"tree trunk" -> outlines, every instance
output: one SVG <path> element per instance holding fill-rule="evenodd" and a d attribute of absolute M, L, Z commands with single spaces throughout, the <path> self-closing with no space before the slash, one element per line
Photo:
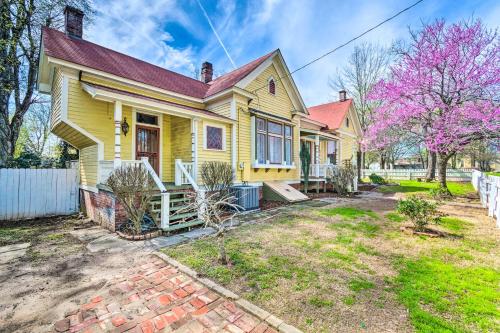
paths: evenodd
<path fill-rule="evenodd" d="M 380 157 L 380 169 L 385 169 L 385 159 L 383 154 L 381 152 Z"/>
<path fill-rule="evenodd" d="M 357 161 L 357 173 L 358 181 L 361 182 L 361 178 L 362 178 L 361 174 L 362 164 L 362 153 L 359 149 L 357 152 L 357 157 L 356 155 Z"/>
<path fill-rule="evenodd" d="M 435 179 L 436 165 L 436 153 L 434 152 L 430 152 L 428 153 L 427 172 L 426 177 L 426 181 L 429 182 Z"/>
<path fill-rule="evenodd" d="M 449 160 L 452 155 L 453 154 L 449 154 L 439 153 L 438 157 L 438 163 L 437 161 L 438 167 L 438 174 L 439 186 L 447 190 L 448 190 L 447 186 L 446 175 L 447 165 Z"/>
<path fill-rule="evenodd" d="M 219 261 L 222 265 L 226 265 L 228 264 L 228 260 L 227 255 L 225 248 L 225 241 L 223 233 L 222 233 L 216 238 L 218 238 L 219 256 Z"/>

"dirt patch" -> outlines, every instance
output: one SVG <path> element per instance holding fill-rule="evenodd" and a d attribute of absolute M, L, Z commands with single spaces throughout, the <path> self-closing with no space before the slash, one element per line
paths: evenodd
<path fill-rule="evenodd" d="M 8 243 L 13 244 L 28 240 L 31 244 L 23 257 L 0 266 L 0 319 L 0 332 L 48 332 L 53 322 L 61 317 L 67 309 L 77 306 L 86 298 L 94 294 L 106 285 L 108 277 L 118 274 L 138 259 L 139 255 L 132 252 L 126 253 L 111 253 L 104 251 L 92 253 L 85 247 L 93 238 L 82 240 L 74 236 L 74 231 L 98 235 L 109 233 L 84 220 L 73 217 L 57 217 L 28 221 L 2 223 L 2 231 L 4 235 L 9 232 Z M 17 229 L 30 230 L 20 234 Z"/>

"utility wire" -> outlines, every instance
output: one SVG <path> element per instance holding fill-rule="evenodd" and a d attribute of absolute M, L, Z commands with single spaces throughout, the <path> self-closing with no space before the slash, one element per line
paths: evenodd
<path fill-rule="evenodd" d="M 346 42 L 316 58 L 301 66 L 294 70 L 288 74 L 278 78 L 278 81 L 282 81 L 282 79 L 286 78 L 318 61 L 335 52 L 353 42 L 374 30 L 378 28 L 384 24 L 392 20 L 398 16 L 416 6 L 425 0 L 420 0 L 407 7 L 401 10 L 395 14 L 381 22 Z M 252 91 L 255 92 L 262 89 L 267 87 L 267 84 Z"/>

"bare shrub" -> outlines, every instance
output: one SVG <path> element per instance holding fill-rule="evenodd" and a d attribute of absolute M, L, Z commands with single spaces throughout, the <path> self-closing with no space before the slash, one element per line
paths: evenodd
<path fill-rule="evenodd" d="M 135 234 L 140 234 L 143 221 L 145 215 L 150 206 L 151 199 L 156 189 L 154 181 L 145 168 L 141 166 L 129 165 L 114 170 L 107 180 L 107 184 L 112 190 L 115 195 L 122 203 L 127 213 L 128 218 L 132 221 Z"/>
<path fill-rule="evenodd" d="M 341 195 L 346 195 L 353 190 L 354 186 L 353 182 L 356 175 L 356 171 L 350 162 L 346 161 L 343 165 L 333 170 L 333 171 L 328 181 L 332 183 L 335 190 Z"/>
<path fill-rule="evenodd" d="M 203 163 L 201 167 L 200 174 L 201 178 L 206 190 L 209 192 L 217 192 L 226 193 L 233 184 L 233 172 L 232 167 L 229 163 L 225 162 L 217 161 L 209 161 Z"/>

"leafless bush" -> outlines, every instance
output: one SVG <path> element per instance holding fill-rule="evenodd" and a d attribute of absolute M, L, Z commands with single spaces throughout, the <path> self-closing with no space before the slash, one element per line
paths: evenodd
<path fill-rule="evenodd" d="M 354 186 L 353 181 L 356 175 L 356 171 L 350 162 L 346 162 L 341 166 L 333 170 L 331 177 L 329 180 L 333 185 L 336 191 L 341 195 L 346 195 L 352 190 Z"/>
<path fill-rule="evenodd" d="M 219 192 L 225 194 L 229 192 L 229 188 L 233 185 L 233 171 L 231 166 L 229 163 L 217 161 L 209 161 L 202 164 L 200 172 L 201 178 L 206 190 L 211 193 L 214 192 Z"/>
<path fill-rule="evenodd" d="M 218 191 L 209 192 L 201 190 L 197 192 L 189 194 L 191 204 L 180 210 L 174 214 L 182 214 L 187 211 L 191 211 L 195 209 L 199 212 L 199 217 L 204 223 L 205 228 L 210 227 L 216 230 L 215 234 L 211 235 L 216 239 L 219 251 L 219 262 L 225 266 L 229 262 L 225 247 L 225 235 L 227 231 L 232 225 L 233 218 L 239 214 L 244 209 L 235 203 L 235 197 L 229 194 L 229 192 L 222 193 Z"/>
<path fill-rule="evenodd" d="M 141 233 L 141 226 L 145 214 L 149 208 L 152 197 L 156 188 L 154 181 L 147 171 L 141 166 L 124 166 L 115 170 L 114 170 L 107 180 L 107 184 L 112 190 L 115 195 L 123 204 L 127 213 L 128 217 L 132 222 L 134 227 L 134 232 L 137 234 Z"/>

